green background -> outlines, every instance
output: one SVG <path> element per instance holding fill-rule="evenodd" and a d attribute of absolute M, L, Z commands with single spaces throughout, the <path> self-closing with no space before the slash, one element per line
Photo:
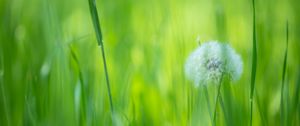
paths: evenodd
<path fill-rule="evenodd" d="M 253 29 L 252 0 L 97 0 L 97 7 L 102 31 L 114 108 L 114 114 L 111 114 L 100 48 L 98 47 L 87 0 L 0 0 L 0 122 L 1 126 L 36 125 L 162 125 L 168 126 L 199 125 L 207 126 L 211 124 L 207 103 L 202 87 L 195 88 L 192 83 L 185 78 L 184 71 L 184 64 L 187 57 L 198 45 L 196 40 L 199 36 L 201 42 L 216 40 L 229 43 L 241 56 L 244 64 L 244 69 L 241 79 L 234 83 L 222 86 L 222 93 L 223 105 L 218 105 L 217 114 L 217 125 L 240 126 L 249 125 L 250 117 L 250 84 L 251 78 Z M 299 0 L 256 0 L 257 67 L 253 117 L 253 125 L 280 125 L 280 120 L 285 120 L 284 125 L 300 125 L 300 106 L 299 102 L 300 78 L 300 15 Z M 284 117 L 280 117 L 280 95 L 284 57 L 286 46 L 286 24 L 287 20 L 289 25 L 289 38 L 285 87 L 284 92 Z M 209 85 L 208 89 L 210 102 L 210 110 L 214 108 L 217 85 Z"/>

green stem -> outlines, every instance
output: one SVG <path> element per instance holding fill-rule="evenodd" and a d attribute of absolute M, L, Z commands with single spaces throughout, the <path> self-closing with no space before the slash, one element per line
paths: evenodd
<path fill-rule="evenodd" d="M 218 88 L 217 97 L 215 103 L 214 113 L 213 120 L 213 126 L 217 125 L 216 124 L 216 116 L 217 112 L 216 114 L 217 110 L 217 106 L 220 95 L 221 90 L 222 80 L 223 77 L 221 77 L 220 82 Z"/>
<path fill-rule="evenodd" d="M 208 90 L 206 85 L 204 85 L 204 91 L 207 103 L 208 110 L 210 117 L 212 125 L 214 123 L 211 110 L 210 106 L 210 102 L 209 97 Z"/>
<path fill-rule="evenodd" d="M 280 115 L 281 121 L 280 125 L 283 126 L 284 124 L 284 106 L 283 101 L 284 95 L 283 97 L 284 91 L 284 87 L 285 77 L 286 69 L 287 59 L 288 43 L 288 23 L 287 21 L 286 32 L 286 38 L 287 36 L 286 41 L 286 47 L 284 59 L 283 68 L 282 80 L 281 91 L 281 99 L 280 110 L 281 108 Z"/>
<path fill-rule="evenodd" d="M 257 57 L 256 40 L 256 30 L 255 23 L 256 25 L 255 5 L 255 0 L 252 0 L 253 12 L 253 49 L 252 60 L 252 64 L 251 81 L 251 85 L 250 87 L 251 91 L 250 98 L 250 126 L 252 126 L 253 110 L 253 97 L 255 86 L 256 70 L 257 61 Z"/>
<path fill-rule="evenodd" d="M 219 100 L 221 107 L 221 108 L 223 111 L 225 119 L 227 126 L 232 126 L 232 124 L 230 124 L 227 112 L 225 108 L 224 100 L 223 99 L 221 95 L 220 96 Z"/>
<path fill-rule="evenodd" d="M 100 26 L 100 21 L 99 21 L 97 9 L 95 0 L 89 0 L 89 5 L 90 11 L 92 18 L 95 31 L 97 39 L 98 44 L 100 47 L 102 55 L 104 71 L 105 73 L 106 81 L 108 92 L 109 99 L 111 112 L 113 113 L 114 112 L 113 105 L 112 97 L 111 92 L 110 86 L 108 73 L 105 54 L 104 47 L 104 45 L 102 41 L 103 40 L 102 35 L 101 29 Z"/>

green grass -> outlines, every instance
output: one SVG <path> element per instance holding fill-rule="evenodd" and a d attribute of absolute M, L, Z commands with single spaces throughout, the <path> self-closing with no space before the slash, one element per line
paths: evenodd
<path fill-rule="evenodd" d="M 225 0 L 109 0 L 73 0 L 72 2 L 63 0 L 49 0 L 45 1 L 33 0 L 24 1 L 0 0 L 0 126 L 37 125 L 97 125 L 130 125 L 134 126 L 147 125 L 165 125 L 180 126 L 184 125 L 207 126 L 213 125 L 214 119 L 217 126 L 232 126 L 251 125 L 255 126 L 266 125 L 278 126 L 284 118 L 284 125 L 300 126 L 300 59 L 299 54 L 300 42 L 300 30 L 299 1 L 295 0 L 287 1 L 275 1 L 269 0 L 259 1 L 243 0 L 239 1 Z M 195 88 L 192 82 L 188 81 L 184 73 L 184 64 L 187 57 L 198 45 L 196 39 L 198 35 L 201 39 L 201 43 L 211 40 L 217 40 L 228 43 L 240 54 L 243 61 L 243 73 L 239 81 L 228 83 L 224 83 L 220 89 L 218 104 L 215 104 L 218 93 L 218 85 L 211 85 Z M 288 36 L 286 23 L 288 18 Z M 284 110 L 280 107 L 282 101 Z"/>
<path fill-rule="evenodd" d="M 103 41 L 102 36 L 102 34 L 100 26 L 100 22 L 98 16 L 97 8 L 96 5 L 96 1 L 94 0 L 89 0 L 89 5 L 92 18 L 92 19 L 94 26 L 95 31 L 97 38 L 98 45 L 100 46 L 104 68 L 106 80 L 107 87 L 109 99 L 111 111 L 112 113 L 114 112 L 113 109 L 114 111 L 113 105 L 112 96 L 110 87 L 109 78 L 106 62 L 105 52 L 104 49 L 104 45 L 102 41 Z"/>
<path fill-rule="evenodd" d="M 250 96 L 250 126 L 252 126 L 253 116 L 253 104 L 254 98 L 253 100 L 255 85 L 256 74 L 257 60 L 257 50 L 256 43 L 257 45 L 256 38 L 257 40 L 256 35 L 256 22 L 255 5 L 255 0 L 252 0 L 253 18 L 253 35 L 252 40 L 253 38 L 252 49 L 252 66 L 251 75 Z"/>
<path fill-rule="evenodd" d="M 285 118 L 285 114 L 284 111 L 285 113 L 284 107 L 285 109 L 284 105 L 285 107 L 284 100 L 284 90 L 285 84 L 284 86 L 285 80 L 285 78 L 286 74 L 285 76 L 287 64 L 288 47 L 288 23 L 287 21 L 286 28 L 286 47 L 284 57 L 283 67 L 282 78 L 281 94 L 281 100 L 280 104 L 281 102 L 280 106 L 281 112 L 280 110 L 281 114 L 280 112 L 281 123 L 280 121 L 281 125 L 281 126 L 285 125 L 286 120 Z M 288 97 L 287 98 L 288 100 Z"/>

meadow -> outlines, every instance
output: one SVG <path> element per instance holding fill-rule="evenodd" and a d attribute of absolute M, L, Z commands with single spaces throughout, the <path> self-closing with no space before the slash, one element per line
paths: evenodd
<path fill-rule="evenodd" d="M 137 126 L 208 126 L 212 125 L 223 126 L 300 126 L 300 13 L 300 1 L 296 0 L 130 0 L 96 0 L 95 7 L 92 0 L 0 0 L 0 126 L 74 126 L 79 125 L 88 126 L 92 125 Z M 238 81 L 225 83 L 220 89 L 220 95 L 216 109 L 216 121 L 213 125 L 212 116 L 218 91 L 218 85 L 211 85 L 195 87 L 192 81 L 186 78 L 184 69 L 185 63 L 190 53 L 203 43 L 213 40 L 228 44 L 240 55 L 243 62 L 243 71 Z"/>

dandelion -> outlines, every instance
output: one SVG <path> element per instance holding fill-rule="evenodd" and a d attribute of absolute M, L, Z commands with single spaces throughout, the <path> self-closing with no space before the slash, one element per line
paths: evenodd
<path fill-rule="evenodd" d="M 229 77 L 231 81 L 235 81 L 239 79 L 241 75 L 243 69 L 243 65 L 242 61 L 240 57 L 230 45 L 225 43 L 220 43 L 216 41 L 211 41 L 204 43 L 200 46 L 193 52 L 190 55 L 187 59 L 185 65 L 185 72 L 186 76 L 189 80 L 193 81 L 196 87 L 200 86 L 198 85 L 216 84 L 220 83 L 222 76 L 226 75 L 227 76 Z"/>
<path fill-rule="evenodd" d="M 196 87 L 202 85 L 206 92 L 206 98 L 208 105 L 208 110 L 210 111 L 209 96 L 206 87 L 207 84 L 218 84 L 218 90 L 217 97 L 215 103 L 213 118 L 211 111 L 210 113 L 212 124 L 216 126 L 216 119 L 217 103 L 220 96 L 220 92 L 222 81 L 223 76 L 229 77 L 230 81 L 235 81 L 239 79 L 242 73 L 243 65 L 242 61 L 240 57 L 229 44 L 224 43 L 220 43 L 216 41 L 210 41 L 205 43 L 200 46 L 193 52 L 190 55 L 187 59 L 185 65 L 185 72 L 186 76 L 189 80 L 193 81 Z"/>

